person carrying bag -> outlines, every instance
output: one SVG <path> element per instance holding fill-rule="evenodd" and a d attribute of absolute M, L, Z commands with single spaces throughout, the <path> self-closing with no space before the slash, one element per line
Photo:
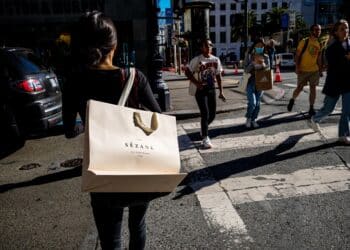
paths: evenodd
<path fill-rule="evenodd" d="M 117 109 L 131 109 L 134 115 L 130 121 L 118 120 L 112 120 L 117 130 L 121 130 L 120 123 L 128 123 L 137 129 L 137 134 L 151 133 L 150 137 L 162 130 L 151 122 L 146 122 L 146 117 L 140 107 L 150 111 L 152 117 L 153 112 L 158 120 L 161 115 L 161 110 L 154 97 L 147 79 L 142 72 L 136 69 L 131 69 L 130 73 L 114 65 L 113 59 L 117 46 L 117 34 L 112 20 L 99 11 L 93 11 L 83 14 L 72 33 L 71 41 L 73 66 L 72 71 L 64 87 L 63 96 L 63 119 L 66 138 L 73 138 L 85 129 L 85 139 L 89 138 L 88 148 L 94 147 L 99 153 L 94 155 L 91 150 L 84 150 L 84 167 L 83 172 L 87 173 L 88 168 L 93 165 L 98 165 L 97 162 L 110 164 L 107 161 L 113 153 L 114 144 L 110 147 L 104 141 L 98 140 L 92 144 L 93 131 L 99 130 L 106 140 L 114 138 L 112 134 L 97 126 L 98 121 L 114 117 L 109 111 L 113 112 Z M 96 186 L 88 190 L 90 192 L 92 209 L 102 249 L 122 249 L 122 221 L 124 208 L 129 207 L 129 228 L 130 234 L 129 249 L 144 249 L 146 241 L 146 212 L 150 201 L 163 193 L 156 192 L 140 192 L 136 187 L 133 191 L 134 184 L 122 191 L 100 189 Z M 111 177 L 108 169 L 95 169 L 96 176 L 100 174 Z M 78 113 L 86 127 L 76 126 L 76 119 Z M 92 120 L 85 115 L 91 115 L 92 109 L 97 109 Z M 123 141 L 125 147 L 130 146 L 136 142 Z M 120 99 L 122 104 L 126 103 L 126 107 L 116 105 Z M 152 145 L 142 145 L 143 149 L 150 149 Z M 105 148 L 103 153 L 96 145 L 99 141 L 101 149 Z M 160 118 L 158 126 L 164 126 Z M 127 84 L 128 93 L 123 93 Z M 120 179 L 111 183 L 119 183 Z M 141 148 L 138 144 L 136 151 Z M 126 81 L 131 77 L 128 85 Z M 110 155 L 107 158 L 104 154 Z M 142 168 L 137 171 L 142 172 Z M 120 164 L 119 168 L 124 167 Z"/>

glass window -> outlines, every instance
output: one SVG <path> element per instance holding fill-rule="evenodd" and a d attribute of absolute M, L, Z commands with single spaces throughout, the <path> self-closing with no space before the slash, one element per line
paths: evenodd
<path fill-rule="evenodd" d="M 220 4 L 220 10 L 226 10 L 226 4 Z"/>
<path fill-rule="evenodd" d="M 251 9 L 256 10 L 257 8 L 257 3 L 251 3 Z"/>
<path fill-rule="evenodd" d="M 236 10 L 236 4 L 234 3 L 233 2 L 230 6 L 231 11 L 232 10 Z"/>
<path fill-rule="evenodd" d="M 214 32 L 210 32 L 210 40 L 213 41 L 211 42 L 215 44 L 216 42 L 216 33 Z"/>
<path fill-rule="evenodd" d="M 61 0 L 53 0 L 52 7 L 53 5 L 53 13 L 56 14 L 62 14 L 63 12 L 63 2 L 62 4 Z"/>
<path fill-rule="evenodd" d="M 220 25 L 221 27 L 225 27 L 226 25 L 226 16 L 225 15 L 221 15 L 220 18 Z"/>
<path fill-rule="evenodd" d="M 241 3 L 241 10 L 244 10 L 245 8 L 245 4 L 243 3 Z"/>
<path fill-rule="evenodd" d="M 261 9 L 267 9 L 268 5 L 267 2 L 263 2 L 262 4 L 261 2 Z"/>
<path fill-rule="evenodd" d="M 9 58 L 12 64 L 15 66 L 16 70 L 26 75 L 28 74 L 32 74 L 39 73 L 43 71 L 47 71 L 47 67 L 43 64 L 39 58 L 35 56 L 32 52 L 26 51 L 15 51 L 13 55 Z"/>
<path fill-rule="evenodd" d="M 272 2 L 272 8 L 277 8 L 278 7 L 278 3 L 276 2 Z"/>
<path fill-rule="evenodd" d="M 220 32 L 220 43 L 226 43 L 226 32 Z"/>
<path fill-rule="evenodd" d="M 210 27 L 215 27 L 215 16 L 210 16 L 210 18 L 209 23 Z"/>
<path fill-rule="evenodd" d="M 73 0 L 72 3 L 72 9 L 73 13 L 79 13 L 81 12 L 81 8 L 80 1 L 76 0 Z"/>
<path fill-rule="evenodd" d="M 288 8 L 288 2 L 282 2 L 282 8 Z"/>

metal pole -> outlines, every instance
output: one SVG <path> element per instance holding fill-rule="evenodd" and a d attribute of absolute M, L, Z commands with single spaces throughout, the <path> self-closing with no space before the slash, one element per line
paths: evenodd
<path fill-rule="evenodd" d="M 244 30 L 244 47 L 246 53 L 248 46 L 248 35 L 249 37 L 248 30 L 248 0 L 244 0 L 245 7 L 244 10 L 245 23 Z"/>

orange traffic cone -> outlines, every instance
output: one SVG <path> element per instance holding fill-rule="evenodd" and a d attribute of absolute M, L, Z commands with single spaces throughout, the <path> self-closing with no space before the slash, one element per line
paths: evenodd
<path fill-rule="evenodd" d="M 238 68 L 236 63 L 235 66 L 234 75 L 238 75 Z"/>
<path fill-rule="evenodd" d="M 282 80 L 280 72 L 279 66 L 277 63 L 276 67 L 275 78 L 274 82 L 282 82 Z"/>

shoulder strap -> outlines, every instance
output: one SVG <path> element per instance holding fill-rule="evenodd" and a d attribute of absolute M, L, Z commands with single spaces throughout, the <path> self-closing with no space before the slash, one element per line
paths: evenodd
<path fill-rule="evenodd" d="M 118 102 L 118 105 L 123 106 L 125 106 L 125 104 L 128 98 L 133 85 L 134 80 L 135 76 L 135 68 L 133 67 L 130 68 L 130 73 L 128 79 L 128 80 L 125 85 L 122 93 L 120 98 Z"/>
<path fill-rule="evenodd" d="M 301 52 L 299 56 L 298 63 L 299 64 L 300 64 L 302 56 L 306 50 L 308 45 L 309 39 L 310 38 L 306 38 L 304 42 L 304 45 Z"/>

